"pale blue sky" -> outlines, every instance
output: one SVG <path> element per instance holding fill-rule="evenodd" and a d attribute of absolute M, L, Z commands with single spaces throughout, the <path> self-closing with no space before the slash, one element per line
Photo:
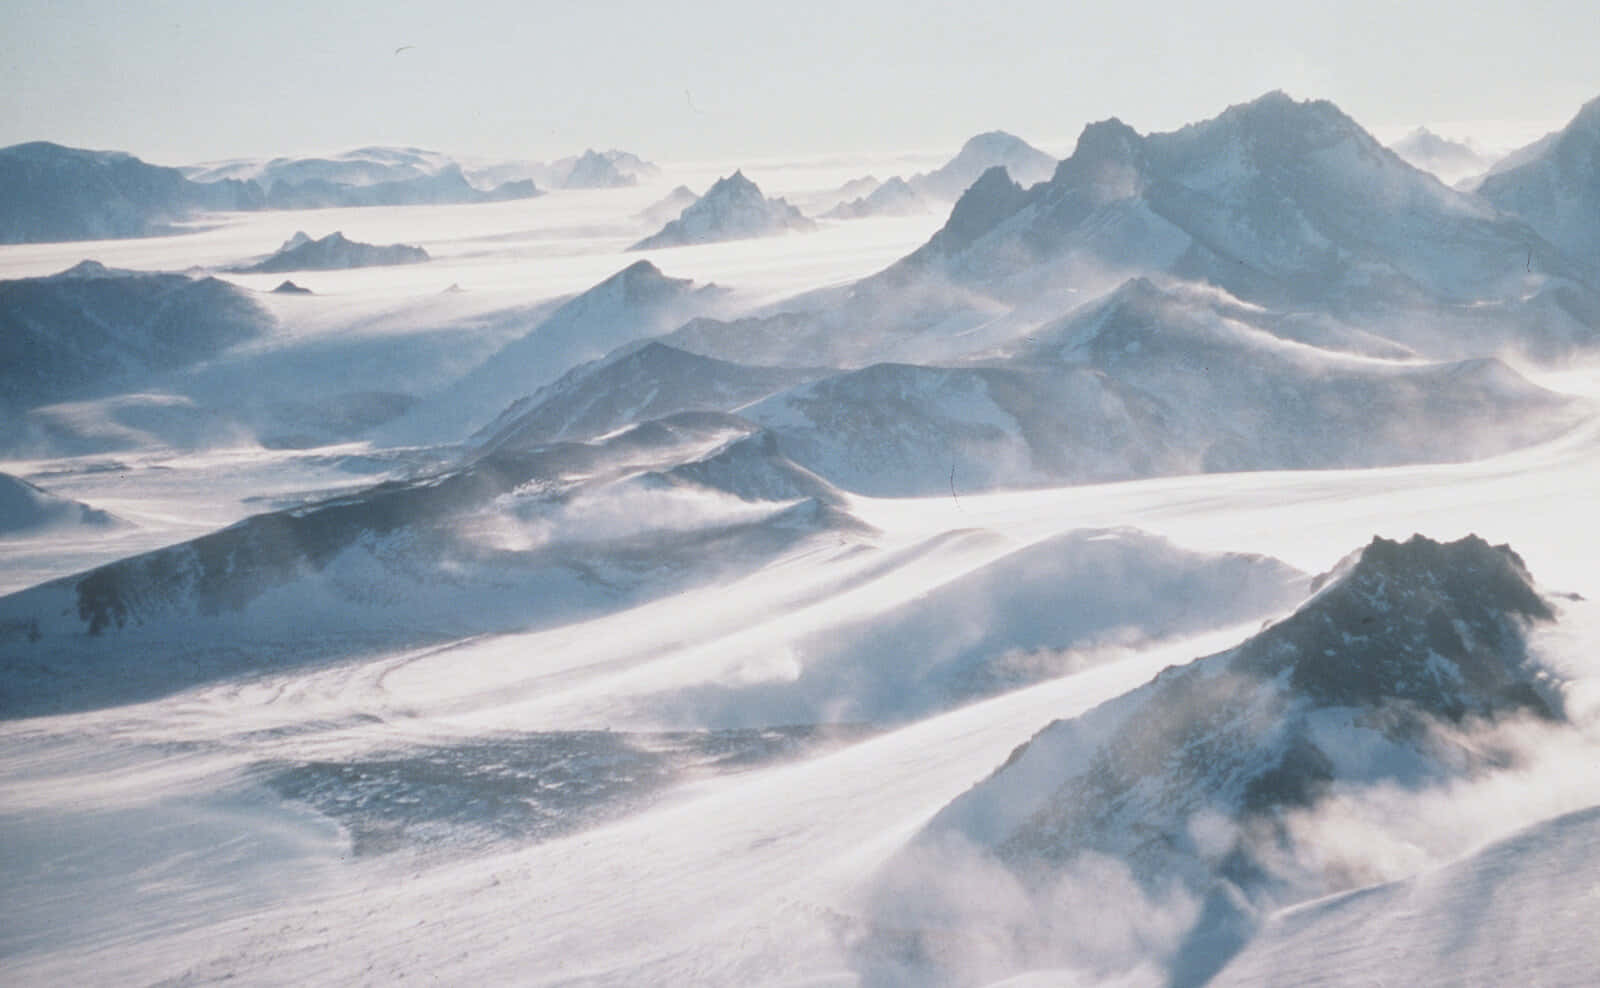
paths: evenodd
<path fill-rule="evenodd" d="M 240 156 L 337 150 L 371 143 L 408 144 L 461 153 L 548 158 L 599 145 L 675 159 L 948 147 L 979 131 L 1001 127 L 1064 154 L 1084 122 L 1116 115 L 1142 131 L 1169 129 L 1278 87 L 1298 97 L 1327 97 L 1375 131 L 1427 123 L 1485 136 L 1495 121 L 1559 124 L 1600 91 L 1600 19 L 1591 0 L 1465 3 L 1326 0 L 1205 5 L 1156 0 L 1080 5 L 1053 0 L 996 4 L 817 0 L 802 4 L 617 0 L 562 4 L 503 0 L 260 2 L 212 0 L 7 0 L 0 8 L 0 146 L 32 139 L 127 150 L 162 163 Z"/>

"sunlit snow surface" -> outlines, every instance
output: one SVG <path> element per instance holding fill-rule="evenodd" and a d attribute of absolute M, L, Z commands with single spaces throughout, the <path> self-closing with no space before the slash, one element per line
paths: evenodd
<path fill-rule="evenodd" d="M 870 543 L 823 534 L 738 577 L 549 629 L 468 639 L 291 673 L 217 682 L 143 704 L 0 724 L 0 979 L 9 984 L 132 983 L 388 984 L 421 976 L 453 984 L 858 984 L 848 949 L 857 931 L 863 882 L 938 810 L 989 774 L 1039 729 L 1141 685 L 1163 668 L 1237 643 L 1260 621 L 1175 637 L 1089 641 L 1064 675 L 962 706 L 904 711 L 875 725 L 750 727 L 686 699 L 710 681 L 779 685 L 798 677 L 797 649 L 900 610 L 1021 550 L 1075 531 L 1136 528 L 1194 552 L 1259 553 L 1315 574 L 1374 536 L 1453 538 L 1472 532 L 1514 546 L 1546 589 L 1585 597 L 1565 603 L 1567 620 L 1534 643 L 1568 678 L 1581 740 L 1502 791 L 1463 791 L 1448 835 L 1406 835 L 1402 869 L 1371 890 L 1303 906 L 1275 920 L 1221 977 L 1229 983 L 1414 983 L 1447 972 L 1466 983 L 1579 983 L 1600 967 L 1591 925 L 1598 880 L 1587 866 L 1600 842 L 1597 723 L 1600 712 L 1600 526 L 1600 417 L 1547 444 L 1476 463 L 1364 470 L 1218 474 L 1011 493 L 951 493 L 922 499 L 849 499 L 848 510 L 877 530 Z M 228 218 L 190 237 L 0 249 L 0 278 L 54 273 L 88 256 L 111 266 L 154 270 L 225 266 L 272 250 L 296 231 L 424 245 L 436 260 L 420 267 L 308 274 L 316 299 L 265 296 L 288 335 L 407 332 L 418 321 L 539 303 L 588 288 L 632 260 L 618 252 L 643 234 L 634 215 L 681 181 L 700 191 L 721 165 L 635 189 L 564 193 L 498 205 L 273 213 Z M 304 496 L 356 488 L 408 467 L 407 454 L 352 448 L 146 453 L 0 465 L 136 524 L 127 530 L 0 541 L 0 591 L 7 592 L 190 537 Z M 875 272 L 926 240 L 942 216 L 836 222 L 814 233 L 649 253 L 667 275 L 726 285 L 752 306 Z M 901 162 L 814 162 L 803 168 L 747 168 L 765 190 L 795 197 L 867 172 L 915 171 Z M 1553 390 L 1600 398 L 1600 370 L 1528 373 Z M 1543 971 L 1515 970 L 1498 959 L 1549 955 Z M 280 277 L 227 275 L 248 288 L 270 289 Z M 1492 946 L 1513 917 L 1517 950 Z"/>

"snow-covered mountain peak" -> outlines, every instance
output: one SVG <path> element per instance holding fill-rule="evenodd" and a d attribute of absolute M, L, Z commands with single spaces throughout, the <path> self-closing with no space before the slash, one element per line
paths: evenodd
<path fill-rule="evenodd" d="M 100 262 L 90 259 L 86 259 L 49 277 L 62 280 L 113 277 L 133 273 L 110 269 Z"/>
<path fill-rule="evenodd" d="M 579 297 L 593 301 L 603 298 L 624 306 L 650 305 L 684 294 L 693 283 L 692 279 L 681 279 L 668 277 L 650 261 L 641 259 L 601 282 Z"/>
<path fill-rule="evenodd" d="M 677 219 L 666 224 L 660 232 L 635 244 L 631 249 L 636 250 L 755 237 L 788 231 L 811 231 L 816 225 L 782 198 L 767 199 L 755 183 L 737 171 L 717 180 L 700 199 L 686 207 Z"/>

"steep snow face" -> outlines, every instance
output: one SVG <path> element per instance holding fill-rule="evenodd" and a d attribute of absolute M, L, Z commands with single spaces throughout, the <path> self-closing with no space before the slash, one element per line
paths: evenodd
<path fill-rule="evenodd" d="M 1504 170 L 1497 170 L 1484 178 L 1477 188 L 1478 194 L 1502 210 L 1519 216 L 1581 263 L 1591 278 L 1600 275 L 1600 98 L 1586 104 L 1567 126 L 1518 158 L 1520 163 Z"/>
<path fill-rule="evenodd" d="M 37 142 L 0 149 L 0 243 L 28 243 L 150 236 L 173 231 L 174 224 L 190 219 L 201 210 L 251 208 L 251 191 L 235 180 L 212 186 L 188 182 L 179 170 L 150 165 L 126 153 L 82 150 L 43 142 Z"/>
<path fill-rule="evenodd" d="M 1025 298 L 1051 279 L 1073 279 L 1075 267 L 1083 272 L 1165 272 L 1210 282 L 1251 301 L 1270 305 L 1317 306 L 1369 319 L 1377 313 L 1444 306 L 1434 321 L 1459 317 L 1469 303 L 1530 297 L 1549 284 L 1590 298 L 1592 290 L 1567 283 L 1581 276 L 1581 268 L 1532 229 L 1410 167 L 1327 102 L 1298 103 L 1281 94 L 1271 94 L 1175 132 L 1142 137 L 1115 119 L 1086 128 L 1073 156 L 1063 161 L 1051 180 L 1020 195 L 997 186 L 969 191 L 973 210 L 988 218 L 979 236 L 946 228 L 905 263 L 946 272 L 1006 297 Z M 1513 334 L 1503 329 L 1497 347 Z"/>
<path fill-rule="evenodd" d="M 935 171 L 914 176 L 909 181 L 910 187 L 919 195 L 938 200 L 949 201 L 956 199 L 983 173 L 995 167 L 1006 169 L 1012 179 L 1027 187 L 1049 178 L 1057 163 L 1055 159 L 1031 146 L 1021 139 L 1002 131 L 993 131 L 970 138 L 953 159 Z"/>
<path fill-rule="evenodd" d="M 658 233 L 635 244 L 629 249 L 640 250 L 757 237 L 792 231 L 806 232 L 814 229 L 816 225 L 783 199 L 769 199 L 763 196 L 758 186 L 743 175 L 741 170 L 732 175 L 719 179 L 700 200 L 688 206 L 677 219 L 670 222 Z"/>
<path fill-rule="evenodd" d="M 111 514 L 74 500 L 54 495 L 20 478 L 0 472 L 0 538 L 34 534 L 55 529 L 79 526 L 91 528 L 107 528 L 120 523 Z"/>
<path fill-rule="evenodd" d="M 0 429 L 0 444 L 15 439 L 24 409 L 102 392 L 114 385 L 138 384 L 153 373 L 189 366 L 273 329 L 274 319 L 246 291 L 218 279 L 115 271 L 88 260 L 56 276 L 0 282 L 0 406 L 11 409 Z"/>
<path fill-rule="evenodd" d="M 689 318 L 716 309 L 721 296 L 712 286 L 694 287 L 691 280 L 669 278 L 648 261 L 638 261 L 561 306 L 521 337 L 512 341 L 439 394 L 421 404 L 404 419 L 387 428 L 384 436 L 401 441 L 459 442 L 488 423 L 514 402 L 529 396 L 579 364 L 598 359 L 618 347 L 656 335 Z"/>
<path fill-rule="evenodd" d="M 1148 685 L 1079 718 L 1050 725 L 984 782 L 940 812 L 908 854 L 886 871 L 882 941 L 865 952 L 870 963 L 894 966 L 911 956 L 937 969 L 942 947 L 938 930 L 940 902 L 954 902 L 931 863 L 948 855 L 951 876 L 975 873 L 958 859 L 975 853 L 1015 876 L 1016 888 L 1047 896 L 1053 878 L 1084 864 L 1133 881 L 1150 899 L 1188 897 L 1187 932 L 1168 941 L 1164 960 L 1181 983 L 1203 983 L 1247 937 L 1258 909 L 1323 894 L 1350 880 L 1296 855 L 1291 820 L 1335 792 L 1385 784 L 1421 789 L 1504 765 L 1485 724 L 1523 717 L 1551 723 L 1562 717 L 1557 692 L 1525 648 L 1526 629 L 1555 616 L 1513 552 L 1473 537 L 1443 545 L 1418 536 L 1403 544 L 1378 539 L 1335 571 L 1301 609 L 1233 650 L 1164 672 Z M 1013 943 L 1025 944 L 1059 922 L 1046 898 L 1032 917 L 1004 909 L 994 925 L 1031 924 Z M 982 965 L 1040 965 L 1066 961 L 1044 946 L 1031 956 L 964 958 Z M 903 940 L 910 916 L 912 950 L 884 954 L 891 941 Z"/>
<path fill-rule="evenodd" d="M 822 371 L 782 368 L 750 367 L 703 357 L 653 341 L 576 368 L 532 394 L 515 402 L 473 438 L 483 449 L 528 448 L 553 441 L 593 438 L 639 422 L 687 412 L 724 412 L 745 405 L 801 382 L 821 375 Z"/>
<path fill-rule="evenodd" d="M 333 270 L 387 265 L 420 263 L 429 260 L 428 252 L 419 247 L 401 244 L 382 246 L 350 241 L 339 230 L 314 241 L 301 230 L 271 256 L 255 264 L 239 268 L 242 273 L 277 273 L 307 270 Z"/>

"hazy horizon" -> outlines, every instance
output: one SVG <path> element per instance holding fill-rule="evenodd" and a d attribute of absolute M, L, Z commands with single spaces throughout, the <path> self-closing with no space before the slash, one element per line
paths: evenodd
<path fill-rule="evenodd" d="M 1432 2 L 1398 11 L 1373 3 L 1288 9 L 1255 1 L 1201 15 L 1165 1 L 1067 12 L 1033 0 L 994 14 L 945 5 L 930 12 L 887 0 L 813 5 L 802 19 L 787 11 L 707 3 L 673 7 L 627 2 L 600 9 L 526 8 L 492 0 L 450 6 L 340 2 L 319 5 L 315 22 L 264 4 L 217 9 L 189 0 L 128 9 L 94 0 L 49 4 L 23 0 L 2 13 L 0 146 L 35 140 L 130 152 L 158 164 L 330 152 L 368 145 L 406 145 L 487 157 L 549 159 L 594 147 L 622 147 L 655 159 L 694 160 L 947 148 L 982 130 L 1006 129 L 1055 154 L 1067 154 L 1083 124 L 1115 115 L 1142 132 L 1172 129 L 1273 90 L 1330 101 L 1388 140 L 1418 125 L 1501 149 L 1525 143 L 1565 122 L 1600 91 L 1600 67 L 1593 62 L 1600 26 L 1574 1 L 1463 10 Z"/>

